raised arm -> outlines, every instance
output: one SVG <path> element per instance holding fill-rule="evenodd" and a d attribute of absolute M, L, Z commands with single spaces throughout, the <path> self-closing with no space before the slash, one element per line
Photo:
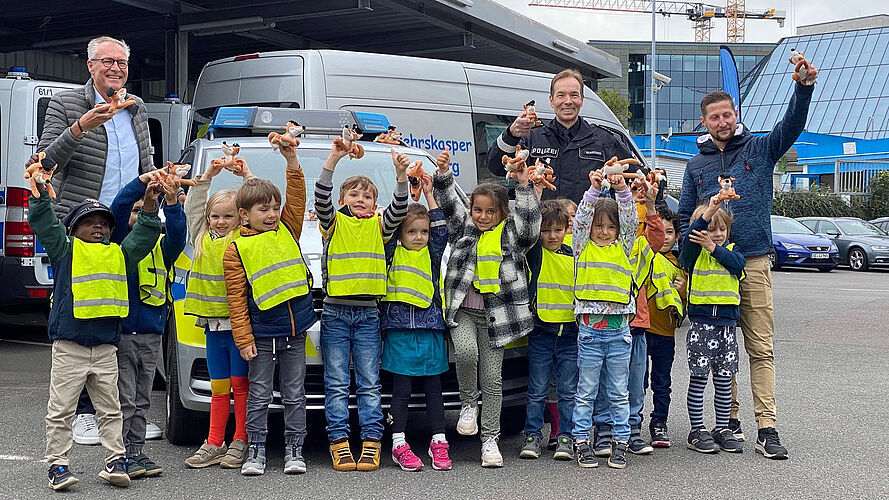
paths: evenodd
<path fill-rule="evenodd" d="M 408 200 L 408 180 L 406 171 L 410 161 L 405 153 L 396 154 L 393 148 L 391 151 L 393 161 L 396 171 L 396 186 L 394 191 L 392 200 L 383 212 L 382 217 L 382 235 L 384 241 L 389 241 L 397 230 L 401 222 L 407 214 Z"/>
<path fill-rule="evenodd" d="M 520 185 L 515 187 L 516 199 L 515 208 L 512 216 L 516 229 L 518 250 L 523 254 L 529 250 L 540 240 L 540 233 L 541 215 L 538 198 L 533 186 L 530 184 Z"/>
<path fill-rule="evenodd" d="M 282 145 L 278 148 L 287 161 L 286 174 L 286 193 L 285 202 L 281 214 L 282 223 L 286 226 L 294 238 L 299 241 L 306 211 L 306 187 L 304 174 L 296 155 L 295 147 Z"/>
<path fill-rule="evenodd" d="M 324 238 L 328 237 L 334 225 L 335 219 L 335 211 L 332 200 L 333 180 L 333 175 L 337 164 L 342 158 L 348 154 L 348 150 L 334 141 L 332 146 L 330 155 L 325 162 L 324 166 L 315 184 L 315 211 L 319 224 L 319 228 Z"/>
<path fill-rule="evenodd" d="M 750 167 L 755 169 L 753 173 L 761 179 L 771 176 L 775 164 L 790 148 L 803 131 L 806 123 L 809 107 L 814 89 L 814 85 L 804 85 L 795 81 L 794 91 L 785 114 L 781 121 L 766 135 L 752 138 L 758 145 L 757 151 L 768 150 L 769 162 L 754 162 Z"/>

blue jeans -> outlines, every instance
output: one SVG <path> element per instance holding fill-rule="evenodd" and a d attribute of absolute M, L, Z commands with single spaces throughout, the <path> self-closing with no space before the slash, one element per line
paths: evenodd
<path fill-rule="evenodd" d="M 369 438 L 382 439 L 383 432 L 380 379 L 379 375 L 381 352 L 380 317 L 377 307 L 324 304 L 321 319 L 321 345 L 324 368 L 326 430 L 330 441 L 349 437 L 349 420 L 350 358 L 355 370 L 357 407 L 362 440 Z"/>
<path fill-rule="evenodd" d="M 528 354 L 529 368 L 526 413 L 526 424 L 524 430 L 526 435 L 533 435 L 542 437 L 543 415 L 550 385 L 550 379 L 554 364 L 556 387 L 558 398 L 559 424 L 560 434 L 572 435 L 572 421 L 578 376 L 577 353 L 577 336 L 572 333 L 557 334 L 535 329 L 528 338 Z"/>
<path fill-rule="evenodd" d="M 629 425 L 633 428 L 641 427 L 642 417 L 642 412 L 645 396 L 645 379 L 647 367 L 647 343 L 644 329 L 634 327 L 631 332 L 632 340 L 627 387 L 629 400 Z M 600 379 L 600 388 L 595 405 L 596 410 L 593 419 L 594 425 L 612 425 L 609 415 L 605 385 L 605 381 Z"/>
<path fill-rule="evenodd" d="M 601 382 L 608 399 L 607 407 L 613 427 L 614 440 L 627 441 L 630 435 L 629 419 L 629 397 L 627 391 L 632 340 L 628 327 L 612 330 L 600 330 L 581 324 L 579 328 L 578 341 L 578 362 L 579 376 L 575 400 L 573 437 L 578 440 L 588 440 L 590 435 L 594 402 L 599 411 L 597 399 Z"/>
<path fill-rule="evenodd" d="M 653 396 L 653 410 L 650 415 L 651 419 L 658 422 L 666 422 L 668 418 L 671 392 L 671 370 L 674 359 L 675 345 L 675 338 L 671 336 L 665 336 L 654 333 L 646 332 L 648 352 L 650 359 L 650 379 Z M 648 387 L 648 374 L 646 374 L 645 386 Z"/>

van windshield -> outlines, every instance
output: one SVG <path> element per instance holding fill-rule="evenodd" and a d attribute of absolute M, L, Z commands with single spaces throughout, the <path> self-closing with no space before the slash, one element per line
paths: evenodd
<path fill-rule="evenodd" d="M 335 206 L 339 195 L 339 186 L 347 178 L 354 175 L 365 175 L 373 181 L 379 192 L 377 203 L 381 210 L 390 204 L 396 184 L 395 172 L 390 153 L 386 151 L 378 151 L 366 150 L 364 158 L 357 160 L 351 160 L 347 157 L 339 161 L 334 174 L 332 195 Z M 258 177 L 270 180 L 281 189 L 283 196 L 286 187 L 285 162 L 280 153 L 271 150 L 268 144 L 242 144 L 239 155 L 245 159 L 251 172 Z M 314 187 L 329 153 L 329 149 L 299 147 L 298 152 L 299 159 L 306 178 L 307 200 L 307 219 L 314 211 Z M 238 189 L 241 178 L 224 171 L 213 179 L 213 192 L 224 189 Z M 221 148 L 208 148 L 201 171 L 206 171 L 212 159 L 222 157 Z M 435 168 L 429 158 L 422 155 L 408 154 L 410 161 L 422 160 L 426 170 L 431 174 Z"/>

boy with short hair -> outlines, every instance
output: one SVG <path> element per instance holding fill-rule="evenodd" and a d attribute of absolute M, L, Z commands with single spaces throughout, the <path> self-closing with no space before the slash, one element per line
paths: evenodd
<path fill-rule="evenodd" d="M 129 312 L 126 277 L 151 250 L 160 234 L 161 224 L 157 214 L 157 198 L 163 189 L 160 183 L 151 180 L 145 190 L 143 207 L 131 233 L 118 245 L 109 242 L 115 219 L 109 209 L 95 200 L 88 200 L 72 208 L 62 222 L 57 218 L 46 190 L 41 186 L 41 197 L 30 196 L 28 223 L 46 250 L 54 273 L 54 298 L 48 322 L 48 334 L 52 342 L 52 365 L 46 421 L 46 460 L 49 465 L 49 487 L 61 491 L 78 482 L 69 468 L 68 452 L 72 445 L 71 421 L 82 389 L 86 386 L 97 412 L 100 439 L 105 451 L 105 465 L 98 476 L 116 486 L 129 487 L 130 479 L 127 474 L 118 388 L 117 344 L 120 340 L 120 324 Z"/>
<path fill-rule="evenodd" d="M 379 467 L 383 429 L 379 373 L 381 350 L 380 318 L 376 300 L 386 295 L 386 265 L 384 245 L 394 235 L 407 212 L 408 200 L 407 155 L 391 152 L 397 180 L 392 202 L 379 216 L 376 212 L 377 189 L 372 180 L 364 176 L 348 177 L 340 187 L 338 201 L 340 209 L 335 211 L 331 199 L 333 175 L 337 164 L 349 151 L 336 142 L 315 185 L 315 208 L 323 240 L 322 272 L 326 295 L 321 320 L 321 336 L 325 389 L 325 411 L 333 468 L 340 471 L 373 471 Z M 363 443 L 360 458 L 355 461 L 349 446 L 349 418 L 348 401 L 350 381 L 350 358 L 355 367 L 359 421 Z"/>
<path fill-rule="evenodd" d="M 550 424 L 560 430 L 553 458 L 559 460 L 572 460 L 574 456 L 573 425 L 574 399 L 578 377 L 577 356 L 577 325 L 574 314 L 574 259 L 571 247 L 564 243 L 570 216 L 564 205 L 557 200 L 544 200 L 540 206 L 542 220 L 539 242 L 527 252 L 527 260 L 530 271 L 530 291 L 532 308 L 535 314 L 535 326 L 528 338 L 528 352 L 529 372 L 526 409 L 527 417 L 524 433 L 524 444 L 519 457 L 535 459 L 541 455 L 543 444 L 542 426 L 546 400 L 550 386 L 550 379 L 553 372 L 558 398 L 558 421 Z"/>
<path fill-rule="evenodd" d="M 234 342 L 244 359 L 249 362 L 249 386 L 246 427 L 248 438 L 247 460 L 241 466 L 242 475 L 260 475 L 265 473 L 268 405 L 272 402 L 273 381 L 276 364 L 278 368 L 285 426 L 284 474 L 299 474 L 307 472 L 301 448 L 306 437 L 305 358 L 306 331 L 316 320 L 311 292 L 311 275 L 303 259 L 298 243 L 305 214 L 305 178 L 299 163 L 295 147 L 280 145 L 279 150 L 286 161 L 286 201 L 282 211 L 280 191 L 270 180 L 247 178 L 236 194 L 235 201 L 241 220 L 240 235 L 225 250 L 223 265 Z"/>
<path fill-rule="evenodd" d="M 679 265 L 677 257 L 673 252 L 673 248 L 679 239 L 679 221 L 678 214 L 672 211 L 664 204 L 658 207 L 658 212 L 665 226 L 665 236 L 664 243 L 654 258 L 652 272 L 647 283 L 647 289 L 650 325 L 646 331 L 647 353 L 650 360 L 650 374 L 646 372 L 645 387 L 648 388 L 650 376 L 654 407 L 650 415 L 649 428 L 653 447 L 665 448 L 670 446 L 667 424 L 670 403 L 671 383 L 671 373 L 675 349 L 675 331 L 680 325 L 684 316 L 684 303 L 686 295 L 686 277 Z"/>

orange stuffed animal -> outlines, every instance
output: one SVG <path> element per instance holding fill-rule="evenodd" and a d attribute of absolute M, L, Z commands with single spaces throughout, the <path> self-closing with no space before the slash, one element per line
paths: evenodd
<path fill-rule="evenodd" d="M 722 174 L 719 178 L 719 182 L 721 186 L 721 189 L 718 194 L 720 201 L 736 200 L 740 198 L 736 193 L 733 187 L 733 183 L 736 179 L 727 174 Z"/>
<path fill-rule="evenodd" d="M 521 145 L 518 144 L 513 158 L 508 155 L 503 155 L 502 159 L 502 163 L 507 172 L 507 178 L 515 178 L 515 171 L 526 169 L 526 162 L 529 156 L 530 152 L 522 148 Z"/>
<path fill-rule="evenodd" d="M 538 119 L 536 111 L 536 104 L 535 100 L 532 100 L 523 106 L 524 112 L 520 116 L 521 118 L 525 118 L 531 121 L 532 126 L 539 126 L 544 124 Z"/>
<path fill-rule="evenodd" d="M 362 134 L 359 134 L 348 127 L 344 127 L 343 130 L 342 137 L 335 138 L 333 142 L 348 151 L 350 159 L 361 159 L 364 155 L 365 151 L 362 145 L 358 143 L 358 139 L 362 138 Z"/>
<path fill-rule="evenodd" d="M 422 167 L 423 163 L 419 160 L 417 160 L 408 168 L 407 173 L 410 186 L 410 195 L 413 201 L 419 201 L 422 190 L 422 181 L 423 175 L 427 173 Z"/>
<path fill-rule="evenodd" d="M 809 85 L 817 83 L 817 73 L 813 78 L 812 73 L 813 68 L 810 62 L 805 60 L 805 55 L 804 51 L 798 51 L 795 49 L 791 49 L 791 56 L 789 60 L 790 63 L 795 66 L 794 72 L 791 77 L 795 81 L 802 83 L 804 85 Z"/>
<path fill-rule="evenodd" d="M 396 127 L 390 125 L 387 132 L 381 133 L 375 138 L 374 142 L 383 144 L 396 145 L 405 145 L 401 138 L 402 134 L 396 131 Z"/>
<path fill-rule="evenodd" d="M 111 110 L 116 111 L 123 109 L 135 103 L 135 98 L 131 96 L 127 98 L 127 93 L 125 88 L 122 88 L 116 91 L 109 88 L 106 94 L 111 100 L 110 104 L 111 106 Z M 99 103 L 95 106 L 99 106 L 106 103 Z"/>
<path fill-rule="evenodd" d="M 240 173 L 247 165 L 245 160 L 241 157 L 235 156 L 239 153 L 240 147 L 236 142 L 231 145 L 229 145 L 223 140 L 222 145 L 223 158 L 211 160 L 211 165 L 225 168 L 226 169 L 235 173 Z"/>
<path fill-rule="evenodd" d="M 268 137 L 268 139 L 274 151 L 278 150 L 280 145 L 284 145 L 298 147 L 300 143 L 297 137 L 301 134 L 305 132 L 305 128 L 301 126 L 297 123 L 289 120 L 285 126 L 285 134 L 279 134 L 275 132 L 271 132 Z"/>
<path fill-rule="evenodd" d="M 530 173 L 530 180 L 535 184 L 540 184 L 552 190 L 557 190 L 553 183 L 556 180 L 553 174 L 553 170 L 548 164 L 544 163 L 538 158 Z"/>
<path fill-rule="evenodd" d="M 47 159 L 45 152 L 38 152 L 38 161 L 30 165 L 26 170 L 24 178 L 29 179 L 31 192 L 35 198 L 40 198 L 41 195 L 37 185 L 44 185 L 52 200 L 57 198 L 51 183 L 51 178 L 58 165 L 51 159 Z"/>
<path fill-rule="evenodd" d="M 171 161 L 167 161 L 166 167 L 158 170 L 160 176 L 166 183 L 176 183 L 183 185 L 193 186 L 197 183 L 192 179 L 184 179 L 183 177 L 188 174 L 191 168 L 191 164 L 175 164 Z"/>

